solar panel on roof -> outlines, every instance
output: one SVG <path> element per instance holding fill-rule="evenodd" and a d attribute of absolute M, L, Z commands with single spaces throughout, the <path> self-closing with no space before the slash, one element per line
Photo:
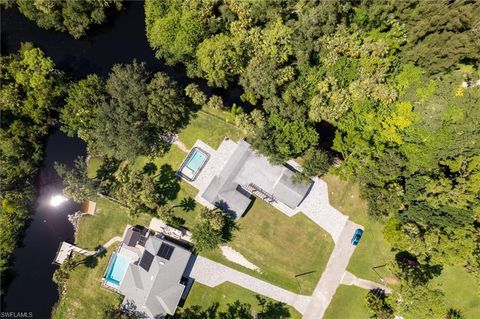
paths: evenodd
<path fill-rule="evenodd" d="M 163 242 L 157 254 L 157 256 L 161 257 L 165 259 L 169 260 L 174 250 L 174 247 Z"/>
<path fill-rule="evenodd" d="M 147 271 L 149 271 L 149 269 L 151 265 L 154 258 L 154 256 L 150 253 L 148 251 L 144 251 L 144 253 L 139 264 L 141 267 Z"/>

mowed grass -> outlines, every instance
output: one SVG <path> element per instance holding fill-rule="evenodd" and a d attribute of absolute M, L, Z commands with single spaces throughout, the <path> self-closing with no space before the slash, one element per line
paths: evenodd
<path fill-rule="evenodd" d="M 190 292 L 183 308 L 188 308 L 196 305 L 205 309 L 215 303 L 219 304 L 218 311 L 226 311 L 228 307 L 228 304 L 232 304 L 237 300 L 243 303 L 247 303 L 251 305 L 253 310 L 256 311 L 260 310 L 255 293 L 249 290 L 231 283 L 227 282 L 213 288 L 211 288 L 196 282 L 193 286 Z M 301 314 L 292 307 L 288 306 L 289 311 L 292 319 L 301 319 Z M 266 298 L 268 300 L 272 299 Z"/>
<path fill-rule="evenodd" d="M 210 252 L 202 253 L 207 257 L 291 291 L 308 295 L 312 293 L 324 270 L 333 248 L 333 241 L 327 233 L 303 214 L 298 214 L 293 217 L 289 217 L 257 198 L 248 213 L 238 223 L 239 229 L 235 231 L 233 240 L 227 244 L 239 252 L 248 260 L 260 268 L 261 272 L 253 271 L 226 260 L 219 249 Z"/>
<path fill-rule="evenodd" d="M 88 250 L 92 250 L 99 246 L 104 244 L 113 237 L 118 236 L 122 236 L 126 225 L 141 225 L 148 226 L 149 223 L 152 217 L 146 214 L 141 214 L 135 217 L 130 217 L 125 208 L 105 198 L 96 198 L 95 200 L 97 204 L 95 216 L 85 215 L 80 218 L 78 227 L 78 231 L 76 235 L 76 241 L 79 246 Z"/>
<path fill-rule="evenodd" d="M 359 277 L 382 283 L 381 279 L 372 268 L 375 267 L 376 272 L 382 276 L 387 283 L 394 283 L 395 279 L 386 268 L 382 266 L 386 264 L 388 260 L 392 260 L 393 256 L 390 245 L 384 238 L 383 233 L 383 225 L 369 217 L 367 211 L 367 203 L 360 196 L 359 186 L 355 184 L 343 181 L 338 176 L 332 175 L 327 175 L 322 178 L 328 185 L 330 203 L 342 213 L 349 216 L 352 221 L 364 226 L 365 230 L 361 240 L 350 260 L 347 270 Z"/>
<path fill-rule="evenodd" d="M 137 157 L 133 165 L 133 169 L 142 170 L 146 163 L 154 163 L 158 170 L 164 165 L 170 165 L 173 170 L 177 170 L 187 154 L 175 145 L 171 145 L 170 149 L 167 153 L 160 157 L 151 157 L 141 156 Z"/>
<path fill-rule="evenodd" d="M 369 291 L 353 286 L 340 285 L 337 290 L 323 318 L 324 319 L 367 319 L 371 317 L 365 301 L 365 297 Z"/>
<path fill-rule="evenodd" d="M 478 282 L 473 274 L 467 273 L 464 267 L 460 266 L 453 267 L 451 266 L 445 266 L 440 276 L 432 280 L 433 285 L 437 286 L 444 292 L 446 301 L 448 306 L 454 308 L 461 310 L 462 313 L 466 319 L 476 319 L 480 318 L 480 289 L 478 286 Z"/>
<path fill-rule="evenodd" d="M 100 287 L 102 277 L 114 248 L 112 246 L 103 257 L 97 259 L 97 263 L 94 268 L 90 268 L 83 264 L 80 265 L 70 272 L 70 277 L 67 281 L 66 286 L 66 290 L 55 307 L 52 314 L 52 319 L 80 319 L 103 318 L 104 310 L 110 307 L 116 307 L 121 304 L 122 296 L 107 290 Z"/>
<path fill-rule="evenodd" d="M 200 139 L 215 149 L 219 146 L 225 137 L 229 138 L 236 141 L 243 137 L 242 132 L 234 125 L 217 116 L 204 111 L 199 111 L 186 128 L 181 131 L 179 135 L 181 141 L 189 148 L 193 146 L 197 139 Z"/>

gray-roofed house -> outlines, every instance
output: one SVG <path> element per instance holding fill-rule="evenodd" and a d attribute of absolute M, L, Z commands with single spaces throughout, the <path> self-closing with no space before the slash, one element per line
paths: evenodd
<path fill-rule="evenodd" d="M 195 186 L 201 186 L 197 200 L 219 207 L 230 213 L 238 220 L 247 210 L 252 200 L 251 196 L 254 195 L 276 206 L 282 206 L 286 210 L 295 210 L 307 195 L 313 183 L 293 183 L 294 170 L 286 165 L 272 165 L 267 158 L 254 151 L 246 141 L 235 143 L 230 140 L 225 140 L 216 152 L 202 142 L 197 140 L 196 145 L 210 150 L 213 154 L 209 154 L 211 163 L 206 164 L 206 173 L 200 172 L 196 181 L 190 183 Z M 230 152 L 221 150 L 225 142 L 225 149 L 230 148 Z M 203 183 L 204 179 L 210 179 L 208 183 Z M 216 156 L 215 152 L 221 154 L 223 156 Z"/>
<path fill-rule="evenodd" d="M 190 251 L 176 244 L 156 236 L 150 236 L 145 244 L 145 249 L 138 263 L 129 264 L 123 280 L 118 291 L 125 296 L 122 306 L 131 309 L 134 304 L 134 311 L 149 318 L 164 318 L 167 314 L 173 315 L 185 289 L 185 285 L 181 281 L 188 263 L 191 256 Z"/>

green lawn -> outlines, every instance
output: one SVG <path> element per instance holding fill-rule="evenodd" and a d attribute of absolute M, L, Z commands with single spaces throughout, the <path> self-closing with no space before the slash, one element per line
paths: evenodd
<path fill-rule="evenodd" d="M 263 201 L 256 199 L 250 211 L 238 222 L 239 230 L 235 232 L 233 241 L 227 244 L 243 255 L 247 259 L 261 269 L 261 273 L 253 271 L 226 260 L 219 249 L 214 251 L 202 253 L 207 257 L 284 288 L 301 294 L 311 294 L 321 276 L 333 248 L 333 242 L 328 234 L 303 214 L 299 214 L 290 218 Z"/>
<path fill-rule="evenodd" d="M 234 125 L 215 115 L 203 111 L 199 111 L 186 128 L 182 130 L 179 136 L 181 141 L 189 148 L 193 146 L 197 139 L 200 139 L 216 150 L 225 137 L 228 137 L 233 140 L 236 141 L 243 137 L 242 132 Z"/>
<path fill-rule="evenodd" d="M 381 283 L 379 276 L 371 268 L 385 265 L 387 261 L 392 259 L 393 255 L 389 243 L 383 238 L 383 224 L 368 217 L 367 210 L 367 204 L 364 200 L 360 198 L 360 193 L 358 185 L 343 181 L 337 176 L 331 175 L 327 175 L 322 178 L 328 185 L 330 204 L 349 217 L 353 221 L 364 226 L 365 230 L 363 236 L 350 261 L 347 270 L 362 278 L 372 280 Z M 375 270 L 388 282 L 395 282 L 393 276 L 387 271 L 386 267 L 380 267 Z"/>
<path fill-rule="evenodd" d="M 89 178 L 95 178 L 96 176 L 97 170 L 99 169 L 103 162 L 103 159 L 99 157 L 91 157 L 89 160 L 88 165 L 87 174 Z"/>
<path fill-rule="evenodd" d="M 85 265 L 79 265 L 72 271 L 66 285 L 66 291 L 54 308 L 52 316 L 53 319 L 81 319 L 102 318 L 103 311 L 109 306 L 119 306 L 123 297 L 100 287 L 102 278 L 107 265 L 114 248 L 112 246 L 103 257 L 97 259 L 98 263 L 94 268 L 90 268 Z"/>
<path fill-rule="evenodd" d="M 187 154 L 181 150 L 175 145 L 171 145 L 170 149 L 164 156 L 160 157 L 155 157 L 151 158 L 143 156 L 139 156 L 134 163 L 133 168 L 140 170 L 142 170 L 145 164 L 152 162 L 157 166 L 157 169 L 166 164 L 172 166 L 172 170 L 177 170 Z"/>
<path fill-rule="evenodd" d="M 366 319 L 370 318 L 368 309 L 365 301 L 365 297 L 368 291 L 354 286 L 348 286 L 340 285 L 337 290 L 323 318 L 324 319 Z"/>
<path fill-rule="evenodd" d="M 206 308 L 216 302 L 219 302 L 219 311 L 224 311 L 227 309 L 227 305 L 233 303 L 237 300 L 241 302 L 250 304 L 254 310 L 259 310 L 258 302 L 256 298 L 256 294 L 244 288 L 231 283 L 226 282 L 214 288 L 208 287 L 199 283 L 194 283 L 184 306 L 186 308 L 196 305 Z M 291 307 L 289 307 L 290 314 L 292 319 L 301 318 L 301 314 Z"/>
<path fill-rule="evenodd" d="M 78 245 L 83 248 L 91 250 L 98 246 L 103 244 L 115 236 L 122 236 L 125 228 L 127 224 L 135 225 L 137 224 L 147 226 L 152 218 L 150 215 L 142 214 L 134 218 L 130 217 L 124 208 L 104 198 L 95 198 L 97 211 L 95 215 L 85 215 L 80 218 L 79 222 L 78 231 L 76 235 L 76 240 Z"/>
<path fill-rule="evenodd" d="M 433 280 L 432 283 L 440 288 L 445 294 L 445 299 L 447 302 L 447 306 L 461 310 L 466 319 L 473 319 L 480 318 L 480 290 L 478 286 L 478 282 L 472 274 L 467 273 L 463 267 L 459 266 L 453 267 L 449 266 L 445 266 L 441 275 Z"/>

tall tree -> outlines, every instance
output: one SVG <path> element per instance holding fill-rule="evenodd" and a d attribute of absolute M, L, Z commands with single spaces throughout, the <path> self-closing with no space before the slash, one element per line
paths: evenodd
<path fill-rule="evenodd" d="M 72 1 L 64 0 L 49 1 L 39 0 L 8 0 L 0 2 L 8 7 L 15 2 L 20 10 L 27 18 L 36 22 L 39 27 L 46 29 L 54 29 L 58 31 L 66 31 L 71 34 L 74 38 L 79 38 L 84 35 L 93 24 L 101 24 L 105 22 L 106 18 L 106 13 L 109 8 L 113 7 L 119 10 L 122 8 L 122 0 L 104 0 L 100 1 L 96 0 Z"/>

